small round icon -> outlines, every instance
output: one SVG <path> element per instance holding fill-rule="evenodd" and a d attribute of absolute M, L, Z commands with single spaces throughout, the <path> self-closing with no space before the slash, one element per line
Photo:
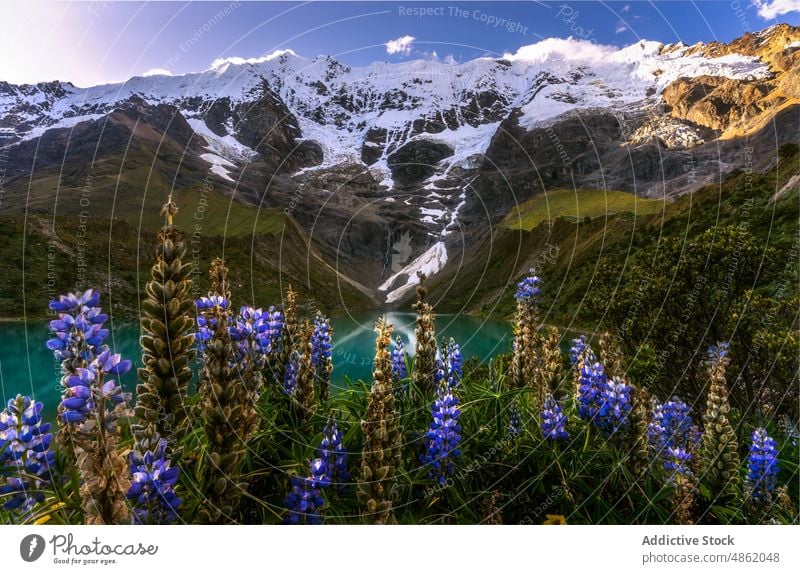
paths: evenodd
<path fill-rule="evenodd" d="M 27 562 L 33 562 L 39 559 L 42 555 L 45 549 L 45 541 L 43 537 L 37 534 L 30 534 L 23 538 L 20 544 L 20 554 L 23 560 Z"/>

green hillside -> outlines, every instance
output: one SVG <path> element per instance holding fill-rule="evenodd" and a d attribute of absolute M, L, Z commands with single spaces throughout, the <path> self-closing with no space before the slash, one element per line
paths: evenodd
<path fill-rule="evenodd" d="M 509 212 L 500 225 L 506 228 L 530 231 L 545 221 L 552 221 L 557 218 L 580 220 L 585 218 L 608 217 L 621 213 L 637 216 L 663 212 L 665 201 L 641 198 L 630 193 L 619 191 L 608 191 L 584 189 L 580 190 L 563 189 L 548 191 L 525 202 Z"/>
<path fill-rule="evenodd" d="M 800 190 L 794 182 L 800 170 L 800 145 L 783 146 L 776 166 L 765 173 L 733 172 L 719 185 L 708 186 L 664 205 L 662 211 L 632 217 L 625 213 L 599 218 L 554 218 L 552 225 L 537 225 L 530 229 L 499 226 L 474 242 L 469 258 L 447 266 L 429 282 L 431 298 L 440 312 L 468 312 L 496 317 L 512 317 L 515 307 L 513 296 L 516 283 L 533 267 L 542 279 L 541 318 L 544 323 L 594 333 L 607 329 L 622 335 L 631 356 L 636 356 L 642 372 L 648 372 L 648 386 L 667 397 L 676 385 L 689 386 L 695 395 L 704 383 L 703 366 L 695 353 L 720 341 L 731 340 L 731 370 L 742 382 L 733 395 L 743 404 L 755 400 L 782 401 L 781 396 L 765 398 L 765 380 L 797 381 L 800 352 L 800 266 L 798 262 L 800 235 Z M 541 203 L 529 202 L 525 214 L 542 213 Z M 791 389 L 785 396 L 797 396 Z"/>

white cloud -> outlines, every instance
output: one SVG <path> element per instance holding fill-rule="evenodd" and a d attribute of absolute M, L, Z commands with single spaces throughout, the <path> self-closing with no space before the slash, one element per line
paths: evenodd
<path fill-rule="evenodd" d="M 616 26 L 615 31 L 616 35 L 617 34 L 624 32 L 628 30 L 628 26 L 623 21 L 619 21 Z"/>
<path fill-rule="evenodd" d="M 752 0 L 752 3 L 757 9 L 759 16 L 767 20 L 773 19 L 777 16 L 794 12 L 800 12 L 800 0 Z"/>
<path fill-rule="evenodd" d="M 411 45 L 415 38 L 409 35 L 406 35 L 386 43 L 386 49 L 388 54 L 396 54 L 409 55 L 411 52 Z"/>
<path fill-rule="evenodd" d="M 171 71 L 167 69 L 161 68 L 154 68 L 149 70 L 148 70 L 142 74 L 143 77 L 156 76 L 158 75 L 171 76 L 173 75 Z"/>
<path fill-rule="evenodd" d="M 456 60 L 452 54 L 448 54 L 444 59 L 444 63 L 445 63 L 449 65 L 457 65 L 457 61 Z"/>
<path fill-rule="evenodd" d="M 630 11 L 631 7 L 630 5 L 626 5 L 622 8 L 621 12 L 624 13 L 626 13 Z"/>
<path fill-rule="evenodd" d="M 536 62 L 541 62 L 551 59 L 600 61 L 617 51 L 618 48 L 596 44 L 586 40 L 551 38 L 537 43 L 521 47 L 514 54 L 506 53 L 503 58 L 509 60 L 518 60 Z"/>

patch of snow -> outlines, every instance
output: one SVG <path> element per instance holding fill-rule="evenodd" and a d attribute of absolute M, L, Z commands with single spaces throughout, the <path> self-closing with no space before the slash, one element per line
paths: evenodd
<path fill-rule="evenodd" d="M 105 116 L 102 114 L 88 114 L 86 115 L 67 117 L 63 118 L 52 124 L 45 126 L 36 126 L 24 135 L 21 139 L 26 140 L 34 139 L 40 136 L 50 129 L 71 128 L 82 122 L 89 121 L 95 121 Z"/>
<path fill-rule="evenodd" d="M 267 55 L 260 57 L 247 59 L 239 57 L 218 58 L 213 61 L 209 69 L 212 70 L 218 71 L 229 65 L 240 66 L 244 64 L 260 64 L 274 60 L 283 56 L 289 56 L 298 57 L 294 51 L 290 49 L 278 49 Z"/>
<path fill-rule="evenodd" d="M 255 151 L 241 143 L 229 134 L 221 137 L 212 132 L 204 121 L 198 118 L 187 118 L 187 121 L 196 134 L 200 135 L 207 143 L 206 149 L 230 161 L 248 162 L 258 155 Z"/>
<path fill-rule="evenodd" d="M 434 209 L 423 207 L 419 209 L 423 215 L 432 216 L 437 218 L 443 216 L 447 211 L 440 209 Z"/>
<path fill-rule="evenodd" d="M 235 168 L 236 165 L 222 157 L 212 153 L 200 154 L 200 158 L 211 164 L 210 171 L 220 177 L 229 181 L 234 182 L 233 178 L 230 177 L 230 172 L 227 168 Z"/>
<path fill-rule="evenodd" d="M 785 46 L 784 50 L 789 50 L 800 49 L 800 41 L 793 41 Z"/>
<path fill-rule="evenodd" d="M 598 45 L 582 40 L 546 40 L 530 47 L 522 47 L 512 58 L 516 65 L 527 65 L 527 74 L 543 83 L 521 107 L 523 115 L 519 123 L 527 129 L 539 127 L 568 112 L 582 109 L 619 107 L 645 100 L 661 93 L 666 86 L 680 77 L 696 77 L 702 75 L 719 76 L 737 80 L 761 78 L 770 76 L 769 67 L 758 58 L 736 54 L 730 54 L 716 58 L 708 58 L 698 54 L 687 54 L 689 48 L 680 45 L 665 52 L 664 45 L 657 42 L 642 41 L 621 49 Z M 549 54 L 548 58 L 542 59 L 542 54 Z"/>
<path fill-rule="evenodd" d="M 379 291 L 386 291 L 390 288 L 397 278 L 408 274 L 407 282 L 403 285 L 387 293 L 386 298 L 386 302 L 391 303 L 399 299 L 419 282 L 417 272 L 423 273 L 429 277 L 436 273 L 443 268 L 448 259 L 446 247 L 442 240 L 432 245 L 432 246 L 400 271 L 393 275 L 379 287 Z"/>

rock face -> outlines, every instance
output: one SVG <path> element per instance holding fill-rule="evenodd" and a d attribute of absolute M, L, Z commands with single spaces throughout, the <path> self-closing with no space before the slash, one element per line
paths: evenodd
<path fill-rule="evenodd" d="M 418 184 L 433 175 L 440 161 L 453 155 L 453 148 L 443 143 L 422 139 L 412 141 L 400 148 L 389 156 L 387 162 L 393 178 L 397 185 L 404 187 L 411 186 Z"/>
<path fill-rule="evenodd" d="M 643 41 L 621 49 L 574 40 L 548 39 L 499 58 L 481 58 L 460 64 L 435 61 L 415 61 L 353 68 L 326 56 L 310 60 L 285 50 L 252 61 L 228 60 L 205 72 L 180 76 L 135 77 L 122 84 L 82 89 L 61 81 L 19 86 L 0 82 L 0 144 L 7 159 L 3 212 L 27 208 L 33 196 L 40 208 L 64 202 L 79 191 L 87 174 L 98 174 L 92 185 L 112 193 L 143 193 L 206 189 L 252 206 L 283 209 L 308 232 L 310 248 L 379 300 L 401 301 L 417 270 L 435 274 L 445 263 L 467 256 L 472 242 L 516 204 L 548 189 L 567 187 L 619 189 L 651 197 L 690 192 L 740 164 L 745 153 L 756 169 L 772 162 L 777 143 L 796 141 L 800 106 L 800 29 L 780 24 L 727 44 L 669 45 Z"/>
<path fill-rule="evenodd" d="M 699 76 L 692 78 L 680 78 L 667 87 L 662 94 L 666 110 L 672 117 L 692 122 L 716 130 L 722 138 L 744 136 L 761 128 L 780 110 L 785 107 L 800 103 L 800 29 L 784 24 L 780 24 L 757 33 L 748 33 L 729 44 L 713 43 L 690 48 L 691 52 L 705 57 L 716 58 L 743 55 L 758 58 L 769 66 L 770 75 L 766 78 L 734 81 L 727 78 L 715 76 Z"/>
<path fill-rule="evenodd" d="M 703 76 L 692 79 L 681 78 L 668 86 L 662 94 L 666 111 L 674 118 L 684 120 L 722 132 L 734 125 L 746 125 L 770 106 L 764 100 L 765 96 L 771 92 L 768 82 L 758 81 L 734 81 L 724 78 Z"/>

